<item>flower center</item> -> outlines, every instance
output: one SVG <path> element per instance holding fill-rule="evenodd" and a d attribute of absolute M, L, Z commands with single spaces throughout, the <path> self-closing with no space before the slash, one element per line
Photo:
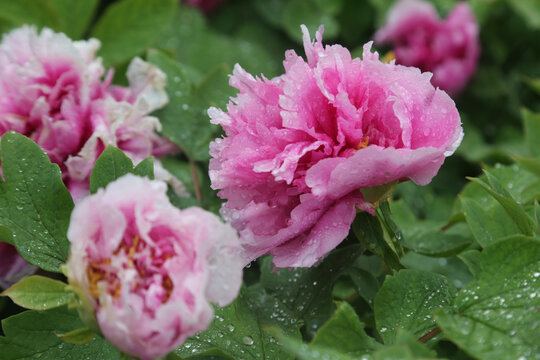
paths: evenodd
<path fill-rule="evenodd" d="M 369 136 L 365 136 L 358 144 L 356 147 L 356 150 L 359 150 L 367 147 L 369 143 Z"/>
<path fill-rule="evenodd" d="M 131 292 L 138 293 L 142 295 L 146 292 L 152 283 L 156 282 L 156 274 L 160 280 L 157 280 L 162 289 L 160 299 L 162 303 L 167 302 L 171 295 L 174 286 L 172 280 L 168 275 L 161 273 L 157 274 L 152 267 L 148 267 L 147 261 L 141 260 L 142 259 L 150 260 L 150 263 L 159 262 L 160 264 L 165 260 L 171 257 L 171 254 L 163 254 L 159 260 L 153 253 L 146 250 L 145 242 L 140 241 L 140 235 L 135 235 L 130 244 L 123 240 L 114 252 L 114 260 L 107 258 L 90 262 L 87 269 L 87 275 L 90 295 L 99 303 L 100 290 L 101 286 L 98 286 L 100 282 L 106 282 L 106 291 L 115 299 L 119 299 L 121 293 L 122 285 L 129 287 Z M 118 277 L 122 269 L 136 269 L 137 275 L 130 284 L 123 281 Z"/>

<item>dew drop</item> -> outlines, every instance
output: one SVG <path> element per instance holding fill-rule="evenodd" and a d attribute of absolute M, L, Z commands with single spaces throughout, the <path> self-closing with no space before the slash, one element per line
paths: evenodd
<path fill-rule="evenodd" d="M 249 346 L 253 344 L 254 343 L 253 339 L 249 336 L 245 336 L 243 339 L 243 342 L 244 344 Z"/>

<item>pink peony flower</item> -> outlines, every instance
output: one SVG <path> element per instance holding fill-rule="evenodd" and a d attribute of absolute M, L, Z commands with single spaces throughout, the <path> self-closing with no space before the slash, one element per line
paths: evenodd
<path fill-rule="evenodd" d="M 451 155 L 460 143 L 463 135 L 458 112 L 453 101 L 445 92 L 434 88 L 430 81 L 431 74 L 399 65 L 382 63 L 377 54 L 370 51 L 371 43 L 364 45 L 363 59 L 352 58 L 348 50 L 338 45 L 322 47 L 322 26 L 316 35 L 316 42 L 311 44 L 307 28 L 302 26 L 307 63 L 292 50 L 285 53 L 285 74 L 270 80 L 255 78 L 236 65 L 229 83 L 240 91 L 227 107 L 227 113 L 215 108 L 208 109 L 212 122 L 223 126 L 226 136 L 210 144 L 210 175 L 213 188 L 220 189 L 219 196 L 227 200 L 222 209 L 222 216 L 240 232 L 245 264 L 265 253 L 274 255 L 274 264 L 279 267 L 310 266 L 340 243 L 347 235 L 357 209 L 373 212 L 374 199 L 365 199 L 366 189 L 409 179 L 421 185 L 429 183 L 447 156 Z"/>
<path fill-rule="evenodd" d="M 415 66 L 424 71 L 429 71 L 433 73 L 432 83 L 452 95 L 459 93 L 465 86 L 469 79 L 474 75 L 480 51 L 478 36 L 478 25 L 468 3 L 458 3 L 446 19 L 441 20 L 432 4 L 419 0 L 400 0 L 389 10 L 386 25 L 375 34 L 375 41 L 381 43 L 391 43 L 394 47 L 394 52 L 397 63 L 408 66 Z"/>
<path fill-rule="evenodd" d="M 15 247 L 6 243 L 0 242 L 0 287 L 5 289 L 12 285 L 24 277 L 33 273 L 36 271 L 36 267 L 27 263 L 18 253 Z"/>
<path fill-rule="evenodd" d="M 102 81 L 105 72 L 100 59 L 94 56 L 100 46 L 99 40 L 72 41 L 63 34 L 55 33 L 49 29 L 44 29 L 38 34 L 35 27 L 24 26 L 4 36 L 0 48 L 0 136 L 9 130 L 14 130 L 29 137 L 41 146 L 55 163 L 62 169 L 64 181 L 76 199 L 87 194 L 89 177 L 94 162 L 107 145 L 117 146 L 135 161 L 139 161 L 151 155 L 158 156 L 178 150 L 172 143 L 156 134 L 160 129 L 159 119 L 147 116 L 150 112 L 164 106 L 168 101 L 165 91 L 166 75 L 155 67 L 135 57 L 128 69 L 129 87 L 111 86 L 112 72 Z"/>
<path fill-rule="evenodd" d="M 194 7 L 198 8 L 202 11 L 207 14 L 212 12 L 220 6 L 225 0 L 185 0 L 186 3 Z"/>
<path fill-rule="evenodd" d="M 235 231 L 229 226 L 222 223 L 215 215 L 196 207 L 180 210 L 169 204 L 164 183 L 130 175 L 126 175 L 76 204 L 72 214 L 68 235 L 71 245 L 71 253 L 67 265 L 69 283 L 79 294 L 83 303 L 87 303 L 92 310 L 102 332 L 107 339 L 122 351 L 143 359 L 152 359 L 163 356 L 183 342 L 187 337 L 207 328 L 213 317 L 213 311 L 209 300 L 223 307 L 235 298 L 241 285 L 242 269 L 238 256 L 238 239 Z"/>

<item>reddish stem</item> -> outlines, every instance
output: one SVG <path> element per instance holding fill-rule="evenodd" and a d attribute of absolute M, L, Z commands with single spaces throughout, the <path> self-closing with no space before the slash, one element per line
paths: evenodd
<path fill-rule="evenodd" d="M 192 175 L 193 183 L 194 183 L 195 195 L 198 201 L 202 203 L 202 196 L 200 188 L 198 176 L 196 166 L 193 160 L 190 159 L 189 162 Z"/>
<path fill-rule="evenodd" d="M 436 328 L 427 333 L 418 339 L 419 342 L 424 343 L 425 343 L 441 333 L 442 332 L 440 328 L 436 327 Z"/>

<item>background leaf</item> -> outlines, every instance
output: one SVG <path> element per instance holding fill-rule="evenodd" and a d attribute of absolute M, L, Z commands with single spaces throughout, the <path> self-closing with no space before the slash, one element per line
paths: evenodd
<path fill-rule="evenodd" d="M 168 28 L 177 9 L 178 4 L 177 0 L 122 0 L 109 5 L 105 13 L 99 20 L 91 32 L 91 36 L 99 39 L 103 43 L 98 55 L 103 57 L 105 65 L 118 65 L 127 61 L 133 57 L 141 54 L 150 46 L 155 43 L 158 39 Z"/>
<path fill-rule="evenodd" d="M 199 102 L 204 102 L 204 87 L 212 88 L 213 77 L 220 73 L 211 74 L 203 80 L 203 85 L 196 90 L 188 78 L 182 65 L 159 51 L 151 51 L 148 56 L 149 61 L 156 65 L 168 75 L 168 83 L 167 90 L 171 103 L 165 108 L 155 114 L 160 118 L 163 128 L 163 134 L 178 145 L 194 160 L 209 160 L 208 145 L 216 136 L 217 127 L 209 122 L 209 118 L 206 112 L 208 105 L 204 106 Z M 211 91 L 218 92 L 219 87 L 214 87 Z M 199 100 L 194 100 L 197 95 Z"/>
<path fill-rule="evenodd" d="M 0 0 L 0 22 L 4 22 L 7 29 L 18 27 L 27 24 L 33 24 L 39 27 L 48 27 L 56 31 L 64 33 L 72 39 L 80 39 L 89 25 L 98 4 L 98 0 L 73 1 L 69 0 L 22 0 L 18 1 Z"/>

